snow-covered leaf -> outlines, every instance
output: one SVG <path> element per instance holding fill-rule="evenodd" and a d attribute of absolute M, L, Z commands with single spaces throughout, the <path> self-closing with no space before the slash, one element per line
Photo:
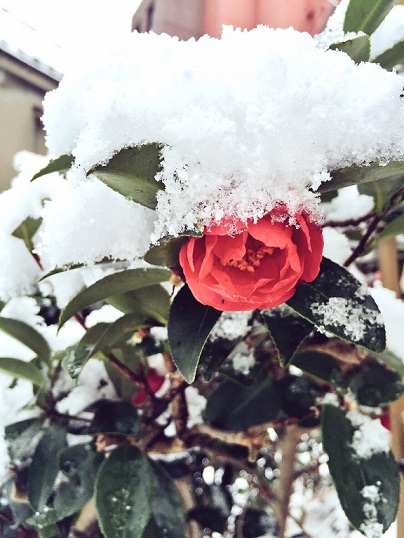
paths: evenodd
<path fill-rule="evenodd" d="M 171 273 L 163 269 L 132 269 L 108 275 L 82 291 L 71 300 L 62 311 L 59 322 L 59 329 L 64 325 L 67 320 L 81 310 L 99 301 L 105 300 L 116 295 L 122 294 L 136 289 L 143 288 L 168 280 Z"/>
<path fill-rule="evenodd" d="M 387 70 L 392 70 L 396 65 L 404 63 L 404 40 L 401 40 L 396 43 L 389 49 L 385 51 L 381 54 L 372 60 L 375 63 L 377 63 Z"/>
<path fill-rule="evenodd" d="M 45 379 L 40 369 L 30 362 L 26 362 L 15 358 L 0 357 L 0 371 L 10 375 L 17 378 L 24 379 L 32 382 L 35 386 L 42 387 L 45 383 Z"/>
<path fill-rule="evenodd" d="M 369 35 L 373 33 L 382 22 L 386 16 L 396 3 L 397 0 L 350 0 L 346 11 L 343 28 L 344 32 L 359 32 L 361 31 Z"/>
<path fill-rule="evenodd" d="M 39 218 L 35 219 L 29 216 L 11 233 L 15 237 L 23 240 L 28 250 L 32 251 L 34 247 L 33 244 L 32 239 L 38 230 L 41 225 L 43 219 Z"/>
<path fill-rule="evenodd" d="M 98 472 L 95 489 L 95 500 L 98 518 L 103 535 L 107 538 L 141 538 L 151 516 L 154 492 L 154 482 L 152 468 L 146 456 L 133 446 L 121 446 L 113 452 L 109 458 L 104 461 Z"/>
<path fill-rule="evenodd" d="M 272 340 L 278 352 L 278 356 L 281 366 L 286 366 L 292 360 L 293 356 L 301 343 L 314 329 L 313 324 L 300 316 L 296 315 L 294 311 L 290 309 L 280 308 L 278 307 L 262 312 L 263 318 Z"/>
<path fill-rule="evenodd" d="M 344 52 L 350 56 L 354 61 L 358 63 L 368 61 L 370 56 L 370 41 L 369 36 L 365 35 L 361 35 L 350 39 L 341 41 L 333 44 L 328 47 L 332 50 L 336 50 Z"/>
<path fill-rule="evenodd" d="M 58 172 L 63 173 L 70 169 L 74 161 L 74 157 L 71 155 L 63 155 L 50 161 L 47 165 L 33 176 L 31 181 L 32 181 L 40 177 L 54 172 Z"/>
<path fill-rule="evenodd" d="M 6 333 L 17 340 L 36 353 L 38 357 L 46 362 L 50 362 L 50 355 L 51 351 L 47 342 L 41 334 L 28 324 L 16 319 L 5 317 L 0 317 L 0 330 Z"/>
<path fill-rule="evenodd" d="M 399 491 L 399 471 L 394 458 L 390 451 L 384 451 L 372 450 L 372 445 L 368 447 L 369 452 L 368 457 L 360 457 L 354 449 L 353 441 L 363 434 L 352 423 L 339 408 L 325 404 L 322 414 L 322 427 L 324 447 L 329 457 L 328 465 L 337 490 L 342 507 L 351 523 L 366 536 L 381 536 L 388 528 L 395 519 L 398 505 Z"/>
<path fill-rule="evenodd" d="M 382 317 L 374 300 L 362 287 L 360 283 L 345 269 L 324 257 L 323 257 L 319 276 L 312 282 L 298 286 L 294 296 L 286 302 L 291 307 L 300 315 L 311 322 L 318 328 L 357 345 L 361 345 L 375 352 L 383 351 L 385 347 L 385 331 Z"/>
<path fill-rule="evenodd" d="M 105 165 L 98 165 L 89 170 L 88 174 L 93 174 L 101 181 L 109 187 L 122 195 L 126 198 L 154 210 L 156 206 L 156 196 L 158 191 L 163 189 L 163 184 L 155 179 L 156 174 L 160 171 L 160 152 L 163 147 L 159 144 L 147 144 L 129 148 L 123 149 L 118 153 Z"/>
<path fill-rule="evenodd" d="M 180 372 L 188 383 L 192 383 L 194 381 L 199 360 L 202 350 L 212 329 L 222 313 L 212 307 L 203 305 L 196 300 L 186 284 L 177 294 L 171 306 L 168 324 L 168 338 L 173 360 Z"/>

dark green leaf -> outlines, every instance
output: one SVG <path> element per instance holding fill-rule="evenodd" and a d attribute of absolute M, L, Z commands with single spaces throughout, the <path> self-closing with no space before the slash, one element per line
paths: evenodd
<path fill-rule="evenodd" d="M 196 228 L 193 230 L 189 230 L 185 232 L 181 233 L 179 237 L 167 237 L 160 240 L 158 244 L 152 246 L 144 257 L 145 261 L 153 265 L 162 266 L 173 268 L 179 267 L 179 254 L 182 246 L 188 242 L 190 237 L 202 237 L 202 232 Z"/>
<path fill-rule="evenodd" d="M 399 190 L 403 188 L 404 180 L 404 174 L 399 176 L 397 176 L 370 182 L 358 185 L 358 189 L 361 194 L 372 196 L 374 200 L 375 210 L 380 214 L 382 214 L 385 207 L 389 204 L 391 199 Z"/>
<path fill-rule="evenodd" d="M 168 337 L 173 360 L 180 372 L 188 383 L 194 382 L 197 367 L 202 350 L 213 327 L 219 318 L 222 312 L 208 306 L 203 305 L 196 300 L 186 284 L 178 293 L 174 299 L 170 312 L 168 326 Z"/>
<path fill-rule="evenodd" d="M 55 480 L 59 470 L 58 461 L 58 452 L 64 448 L 66 444 L 66 433 L 65 429 L 54 424 L 46 430 L 37 447 L 29 470 L 28 481 L 28 497 L 32 507 L 36 510 L 41 510 L 46 504 L 53 490 Z"/>
<path fill-rule="evenodd" d="M 140 434 L 140 423 L 137 409 L 132 406 L 129 402 L 119 401 L 121 402 L 105 401 L 101 401 L 96 403 L 96 411 L 92 422 L 89 428 L 89 433 L 94 434 L 104 433 L 128 435 L 138 438 Z"/>
<path fill-rule="evenodd" d="M 27 380 L 31 382 L 35 385 L 41 387 L 45 385 L 45 379 L 40 369 L 30 362 L 26 362 L 18 359 L 5 357 L 0 357 L 0 371 L 10 375 L 14 377 Z"/>
<path fill-rule="evenodd" d="M 12 318 L 0 317 L 0 330 L 6 333 L 17 340 L 36 353 L 39 357 L 41 359 L 49 363 L 50 359 L 50 349 L 48 344 L 42 335 L 29 325 L 21 321 Z"/>
<path fill-rule="evenodd" d="M 227 518 L 222 512 L 219 508 L 214 507 L 206 505 L 198 506 L 189 510 L 187 514 L 187 518 L 197 521 L 199 525 L 203 528 L 207 528 L 214 532 L 223 533 L 225 529 L 227 521 Z"/>
<path fill-rule="evenodd" d="M 170 301 L 168 293 L 160 284 L 147 287 L 109 298 L 107 302 L 119 310 L 127 314 L 132 313 L 136 313 L 145 320 L 152 319 L 160 323 L 166 324 L 168 319 L 170 305 Z"/>
<path fill-rule="evenodd" d="M 340 386 L 342 382 L 342 372 L 336 359 L 329 354 L 309 350 L 296 353 L 293 359 L 292 364 L 305 372 L 306 374 L 319 380 L 335 386 Z"/>
<path fill-rule="evenodd" d="M 22 459 L 21 458 L 26 454 L 30 452 L 31 445 L 35 442 L 44 422 L 44 417 L 29 419 L 5 426 L 5 438 L 11 461 Z"/>
<path fill-rule="evenodd" d="M 95 176 L 109 187 L 124 196 L 128 199 L 155 210 L 156 204 L 156 196 L 158 191 L 164 189 L 163 184 L 155 179 L 156 174 L 160 171 L 161 167 L 160 162 L 160 154 L 162 147 L 160 144 L 147 144 L 129 148 L 125 148 L 115 155 L 111 159 L 106 165 L 98 165 L 89 170 L 88 174 L 94 173 Z"/>
<path fill-rule="evenodd" d="M 105 538 L 141 538 L 152 514 L 153 497 L 154 491 L 153 474 L 148 458 L 133 446 L 122 446 L 117 449 L 104 461 L 99 470 L 96 481 L 95 490 L 95 500 L 100 526 Z"/>
<path fill-rule="evenodd" d="M 337 170 L 331 171 L 331 180 L 321 184 L 318 190 L 321 193 L 331 191 L 353 185 L 359 185 L 370 182 L 393 178 L 404 175 L 404 161 L 393 161 L 387 164 L 377 162 L 371 163 L 368 165 L 355 165 Z"/>
<path fill-rule="evenodd" d="M 361 405 L 372 407 L 383 407 L 395 401 L 400 395 L 404 393 L 404 385 L 399 374 L 387 369 L 382 365 L 375 362 L 366 362 L 358 368 L 351 371 L 347 374 L 346 382 L 348 387 L 354 395 L 357 402 Z"/>
<path fill-rule="evenodd" d="M 232 380 L 227 380 L 221 383 L 208 399 L 205 413 L 205 417 L 207 421 L 217 427 L 235 431 L 241 431 L 253 426 L 274 420 L 277 416 L 280 410 L 281 402 L 281 397 L 280 392 L 277 386 L 271 382 L 271 378 L 269 376 L 261 382 L 246 388 Z"/>
<path fill-rule="evenodd" d="M 375 452 L 366 459 L 359 457 L 352 447 L 352 442 L 355 431 L 354 427 L 339 408 L 327 405 L 323 407 L 322 420 L 322 426 L 324 447 L 329 457 L 328 465 L 338 493 L 341 504 L 350 522 L 366 535 L 366 527 L 361 528 L 366 522 L 375 524 L 380 523 L 384 533 L 395 519 L 398 505 L 399 493 L 399 474 L 397 465 L 392 454 L 383 452 Z M 373 486 L 374 491 L 378 493 L 377 499 L 373 502 L 363 496 L 363 489 L 367 486 Z M 365 508 L 370 504 L 370 509 Z"/>
<path fill-rule="evenodd" d="M 151 461 L 152 468 L 154 476 L 155 490 L 155 497 L 153 503 L 153 519 L 161 533 L 161 537 L 172 538 L 185 538 L 185 519 L 180 496 L 174 483 L 169 475 L 159 463 Z"/>
<path fill-rule="evenodd" d="M 392 70 L 396 65 L 404 63 L 404 40 L 399 41 L 390 48 L 372 60 L 372 62 L 377 63 L 382 67 L 387 70 Z"/>
<path fill-rule="evenodd" d="M 13 236 L 23 240 L 28 250 L 32 251 L 34 247 L 32 241 L 33 236 L 35 235 L 41 225 L 43 219 L 41 218 L 35 219 L 31 217 L 27 217 L 12 233 Z"/>
<path fill-rule="evenodd" d="M 95 303 L 129 291 L 153 285 L 168 280 L 171 273 L 163 269 L 132 269 L 109 275 L 100 280 L 82 291 L 72 299 L 62 311 L 59 323 L 59 330 L 68 319 L 81 310 Z"/>
<path fill-rule="evenodd" d="M 136 313 L 126 314 L 111 324 L 99 339 L 94 348 L 92 354 L 94 354 L 107 348 L 112 347 L 118 343 L 126 340 L 136 332 L 139 328 L 151 326 L 149 324 L 144 322 L 143 318 L 141 317 Z"/>
<path fill-rule="evenodd" d="M 243 517 L 243 538 L 256 538 L 266 536 L 276 536 L 279 532 L 278 526 L 274 514 L 268 510 L 260 510 L 251 508 L 247 508 Z"/>
<path fill-rule="evenodd" d="M 332 44 L 329 48 L 332 50 L 336 50 L 344 52 L 350 56 L 356 63 L 365 62 L 369 61 L 370 53 L 370 41 L 369 36 L 365 35 L 361 35 L 351 39 Z"/>
<path fill-rule="evenodd" d="M 399 235 L 404 234 L 404 215 L 402 214 L 387 224 L 383 230 L 378 236 L 378 240 L 382 240 Z"/>
<path fill-rule="evenodd" d="M 338 337 L 376 352 L 384 351 L 385 345 L 385 331 L 382 319 L 376 303 L 370 295 L 363 292 L 361 284 L 345 269 L 324 257 L 320 269 L 320 275 L 312 282 L 298 286 L 294 296 L 286 303 L 300 315 L 322 330 L 326 330 Z"/>
<path fill-rule="evenodd" d="M 397 0 L 350 0 L 346 11 L 343 28 L 344 32 L 363 32 L 370 35 L 375 31 L 395 4 Z"/>
<path fill-rule="evenodd" d="M 64 354 L 64 358 L 62 360 L 62 366 L 67 372 L 73 380 L 77 380 L 84 366 L 90 358 L 94 349 L 94 346 L 82 346 L 71 346 L 67 348 Z"/>
<path fill-rule="evenodd" d="M 281 366 L 286 366 L 292 360 L 293 356 L 301 343 L 314 329 L 312 324 L 300 316 L 296 315 L 293 310 L 282 307 L 278 307 L 262 312 L 263 318 L 272 340 L 278 352 L 278 358 Z"/>
<path fill-rule="evenodd" d="M 70 169 L 74 161 L 74 157 L 71 155 L 63 155 L 50 161 L 47 165 L 33 176 L 31 180 L 32 181 L 42 176 L 55 172 L 63 173 Z"/>

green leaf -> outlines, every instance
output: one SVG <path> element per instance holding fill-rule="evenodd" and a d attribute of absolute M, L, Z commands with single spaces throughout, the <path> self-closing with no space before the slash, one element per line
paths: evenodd
<path fill-rule="evenodd" d="M 366 534 L 365 529 L 360 527 L 367 522 L 380 523 L 384 533 L 395 519 L 398 505 L 399 493 L 399 473 L 397 465 L 391 453 L 375 452 L 367 459 L 360 459 L 352 447 L 352 442 L 355 432 L 355 428 L 340 409 L 332 406 L 327 405 L 323 407 L 322 420 L 323 443 L 329 458 L 328 466 L 336 487 L 341 504 L 350 522 L 359 530 Z M 373 486 L 374 491 L 379 494 L 377 500 L 371 503 L 363 494 L 363 489 L 367 486 Z M 365 507 L 370 504 L 371 509 Z"/>
<path fill-rule="evenodd" d="M 173 360 L 182 375 L 189 384 L 194 381 L 199 360 L 202 350 L 212 329 L 222 313 L 212 307 L 203 305 L 196 300 L 186 284 L 178 293 L 174 299 L 171 307 L 168 324 L 168 338 Z"/>
<path fill-rule="evenodd" d="M 344 52 L 350 56 L 356 63 L 365 62 L 369 61 L 370 53 L 370 41 L 369 36 L 365 35 L 361 35 L 356 37 L 333 44 L 329 46 L 329 49 L 336 50 Z"/>
<path fill-rule="evenodd" d="M 388 205 L 395 194 L 403 188 L 404 174 L 399 176 L 393 177 L 370 182 L 364 184 L 358 185 L 358 189 L 361 194 L 372 196 L 374 200 L 375 209 L 379 214 L 383 214 L 384 208 Z"/>
<path fill-rule="evenodd" d="M 126 198 L 154 210 L 156 206 L 156 196 L 159 190 L 163 190 L 164 186 L 160 181 L 156 181 L 155 176 L 161 170 L 160 159 L 160 154 L 162 147 L 160 144 L 151 143 L 130 148 L 125 148 L 111 158 L 109 162 L 105 165 L 98 165 L 89 170 L 88 175 L 93 173 L 98 179 L 117 192 Z"/>
<path fill-rule="evenodd" d="M 404 379 L 404 364 L 401 358 L 398 357 L 388 349 L 386 349 L 382 352 L 376 354 L 376 357 L 382 362 L 395 371 Z"/>
<path fill-rule="evenodd" d="M 119 402 L 105 401 L 96 402 L 96 411 L 92 422 L 89 428 L 89 433 L 94 434 L 104 433 L 113 434 L 119 434 L 132 436 L 138 438 L 140 435 L 140 422 L 137 409 L 128 402 L 121 401 Z"/>
<path fill-rule="evenodd" d="M 54 488 L 55 480 L 59 470 L 58 461 L 58 453 L 66 446 L 66 433 L 65 429 L 57 425 L 53 425 L 46 430 L 37 447 L 30 466 L 28 476 L 28 498 L 34 510 L 39 511 L 45 506 Z"/>
<path fill-rule="evenodd" d="M 346 11 L 343 29 L 344 32 L 363 32 L 370 35 L 375 31 L 395 4 L 396 4 L 397 0 L 350 0 Z"/>
<path fill-rule="evenodd" d="M 144 256 L 145 261 L 153 265 L 162 266 L 173 268 L 179 267 L 179 254 L 182 246 L 188 242 L 190 237 L 202 237 L 202 232 L 196 226 L 195 229 L 186 231 L 182 233 L 177 237 L 166 237 L 162 239 L 156 244 L 152 246 Z"/>
<path fill-rule="evenodd" d="M 252 426 L 272 421 L 276 418 L 280 410 L 281 404 L 281 394 L 276 384 L 273 384 L 271 379 L 268 375 L 264 380 L 249 387 L 244 387 L 232 380 L 227 380 L 221 383 L 208 399 L 205 414 L 205 419 L 214 426 L 228 430 L 237 431 L 242 431 Z"/>
<path fill-rule="evenodd" d="M 12 233 L 12 236 L 23 240 L 28 250 L 31 251 L 35 248 L 32 241 L 33 236 L 35 235 L 42 223 L 42 218 L 35 219 L 31 217 L 27 217 Z"/>
<path fill-rule="evenodd" d="M 354 395 L 357 402 L 361 405 L 371 407 L 383 407 L 398 399 L 400 395 L 404 393 L 404 385 L 399 374 L 386 368 L 382 365 L 375 362 L 366 362 L 358 368 L 351 371 L 347 374 L 346 382 L 348 387 Z"/>
<path fill-rule="evenodd" d="M 342 386 L 342 372 L 337 360 L 332 356 L 328 354 L 310 350 L 296 353 L 293 358 L 292 364 L 302 370 L 311 377 L 312 377 L 318 380 L 334 386 Z"/>
<path fill-rule="evenodd" d="M 383 230 L 378 236 L 378 241 L 399 235 L 404 234 L 404 214 L 401 214 L 396 218 L 388 223 Z"/>
<path fill-rule="evenodd" d="M 362 290 L 362 285 L 345 269 L 324 257 L 320 269 L 320 275 L 312 282 L 298 286 L 294 296 L 286 302 L 291 307 L 300 315 L 322 330 L 326 330 L 338 337 L 376 352 L 384 351 L 385 345 L 385 330 L 379 310 L 373 298 Z"/>
<path fill-rule="evenodd" d="M 148 327 L 151 325 L 145 322 L 144 319 L 136 313 L 126 314 L 111 324 L 102 335 L 96 344 L 91 354 L 92 355 L 96 354 L 98 351 L 102 351 L 107 348 L 111 348 L 118 343 L 125 341 L 137 331 L 140 327 Z"/>
<path fill-rule="evenodd" d="M 322 193 L 331 191 L 353 185 L 359 185 L 370 182 L 377 181 L 384 179 L 393 179 L 404 175 L 404 161 L 393 161 L 387 164 L 376 162 L 371 163 L 368 165 L 355 165 L 330 172 L 331 176 L 331 180 L 322 183 L 317 191 Z"/>
<path fill-rule="evenodd" d="M 302 342 L 314 329 L 312 324 L 300 316 L 296 315 L 293 310 L 282 307 L 278 307 L 269 310 L 263 311 L 262 316 L 278 353 L 278 358 L 281 366 L 286 366 L 292 359 L 299 346 Z"/>
<path fill-rule="evenodd" d="M 404 40 L 401 40 L 396 43 L 392 47 L 373 59 L 372 62 L 377 63 L 382 67 L 387 70 L 392 70 L 396 65 L 404 63 Z"/>
<path fill-rule="evenodd" d="M 66 349 L 62 361 L 62 366 L 67 372 L 73 380 L 77 380 L 81 373 L 85 365 L 90 358 L 92 354 L 94 346 L 82 346 L 71 346 Z"/>
<path fill-rule="evenodd" d="M 157 284 L 116 296 L 107 299 L 107 303 L 111 305 L 126 314 L 132 313 L 136 313 L 145 320 L 150 319 L 155 320 L 160 323 L 166 324 L 168 319 L 170 304 L 170 299 L 166 290 L 159 284 Z"/>
<path fill-rule="evenodd" d="M 99 523 L 105 538 L 141 538 L 144 531 L 151 517 L 154 491 L 153 474 L 150 464 L 146 456 L 133 446 L 122 446 L 117 449 L 104 461 L 99 470 L 96 481 L 95 490 L 95 501 Z"/>
<path fill-rule="evenodd" d="M 153 503 L 153 519 L 157 527 L 161 533 L 161 538 L 185 538 L 185 519 L 180 496 L 176 487 L 172 479 L 158 462 L 150 461 L 154 475 L 155 495 Z"/>
<path fill-rule="evenodd" d="M 56 267 L 52 270 L 48 272 L 39 279 L 39 283 L 40 282 L 51 276 L 76 269 L 83 267 L 85 267 L 85 263 L 78 263 L 74 264 L 67 264 L 60 267 Z"/>
<path fill-rule="evenodd" d="M 19 341 L 21 343 L 36 353 L 39 357 L 41 359 L 48 363 L 50 362 L 50 356 L 51 352 L 48 344 L 42 335 L 29 325 L 21 321 L 12 318 L 0 317 L 0 330 Z"/>
<path fill-rule="evenodd" d="M 47 165 L 33 176 L 31 180 L 32 181 L 42 176 L 55 172 L 64 173 L 70 169 L 74 161 L 74 157 L 71 155 L 63 155 L 50 161 Z"/>
<path fill-rule="evenodd" d="M 26 420 L 11 424 L 5 427 L 5 439 L 7 443 L 7 446 L 11 461 L 17 460 L 21 460 L 23 456 L 30 452 L 31 445 L 35 442 L 44 422 L 44 418 L 40 417 Z"/>
<path fill-rule="evenodd" d="M 31 382 L 35 385 L 41 387 L 45 385 L 45 379 L 40 369 L 30 362 L 26 362 L 18 359 L 5 357 L 0 357 L 0 371 L 10 375 L 18 378 L 27 380 Z"/>
<path fill-rule="evenodd" d="M 117 295 L 125 293 L 137 289 L 142 288 L 168 280 L 171 274 L 170 271 L 162 269 L 132 269 L 112 274 L 105 277 L 82 291 L 71 300 L 62 311 L 59 322 L 59 329 L 64 325 L 67 320 L 81 310 L 99 301 L 105 300 Z"/>

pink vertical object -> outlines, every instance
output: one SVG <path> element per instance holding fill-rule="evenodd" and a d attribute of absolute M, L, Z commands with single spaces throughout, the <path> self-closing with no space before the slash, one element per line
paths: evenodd
<path fill-rule="evenodd" d="M 276 28 L 287 28 L 291 26 L 297 30 L 307 32 L 313 35 L 321 31 L 334 8 L 330 0 L 205 0 L 203 27 L 203 32 L 214 37 L 220 37 L 223 24 L 241 28 L 251 29 L 261 24 Z"/>

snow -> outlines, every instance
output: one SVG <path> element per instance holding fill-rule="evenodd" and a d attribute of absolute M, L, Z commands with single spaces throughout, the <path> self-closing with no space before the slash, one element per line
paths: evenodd
<path fill-rule="evenodd" d="M 361 495 L 366 501 L 364 504 L 363 509 L 365 516 L 365 521 L 361 524 L 360 529 L 366 536 L 368 538 L 381 538 L 383 534 L 383 525 L 378 522 L 378 514 L 376 505 L 380 502 L 381 498 L 380 497 L 378 485 L 367 485 L 361 491 Z"/>
<path fill-rule="evenodd" d="M 374 454 L 381 453 L 388 453 L 390 450 L 390 439 L 389 432 L 382 425 L 379 419 L 373 419 L 355 410 L 350 410 L 346 416 L 351 423 L 355 428 L 355 430 L 351 446 L 356 453 L 357 457 L 361 459 L 370 459 Z"/>
<path fill-rule="evenodd" d="M 377 304 L 384 319 L 386 332 L 386 347 L 392 352 L 404 361 L 404 334 L 403 330 L 404 322 L 404 303 L 396 297 L 394 292 L 385 288 L 378 286 L 370 290 L 371 295 Z"/>
<path fill-rule="evenodd" d="M 204 423 L 203 422 L 202 414 L 206 406 L 207 401 L 205 397 L 201 395 L 195 387 L 188 386 L 184 392 L 186 399 L 188 411 L 188 418 L 187 425 L 189 429 L 196 425 Z"/>
<path fill-rule="evenodd" d="M 331 260 L 340 265 L 343 265 L 346 260 L 348 259 L 352 252 L 349 242 L 348 238 L 341 232 L 333 228 L 324 228 L 323 231 L 324 247 L 323 252 L 323 256 Z"/>
<path fill-rule="evenodd" d="M 220 338 L 225 338 L 229 340 L 235 340 L 242 337 L 246 333 L 251 316 L 251 312 L 245 311 L 243 312 L 224 312 L 219 319 L 213 328 L 209 336 L 210 340 L 214 341 Z"/>
<path fill-rule="evenodd" d="M 96 43 L 96 52 L 82 54 L 81 61 L 67 73 L 59 88 L 46 96 L 44 120 L 51 156 L 73 152 L 76 159 L 74 173 L 77 181 L 85 181 L 85 172 L 97 163 L 105 162 L 120 148 L 151 142 L 160 142 L 165 146 L 162 152 L 162 171 L 158 177 L 165 184 L 165 191 L 158 194 L 157 222 L 153 238 L 157 239 L 166 233 L 175 234 L 198 223 L 207 226 L 226 217 L 234 217 L 244 222 L 249 218 L 257 219 L 283 201 L 290 214 L 306 209 L 317 219 L 317 199 L 308 190 L 329 179 L 328 170 L 359 163 L 381 160 L 385 162 L 404 156 L 404 142 L 399 134 L 404 125 L 404 108 L 399 96 L 402 88 L 401 77 L 371 64 L 356 65 L 344 52 L 320 50 L 314 38 L 291 29 L 278 30 L 261 27 L 249 32 L 225 28 L 222 40 L 204 37 L 197 41 L 181 42 L 165 35 L 134 34 L 111 43 Z M 368 92 L 369 87 L 378 87 L 378 92 Z"/>

